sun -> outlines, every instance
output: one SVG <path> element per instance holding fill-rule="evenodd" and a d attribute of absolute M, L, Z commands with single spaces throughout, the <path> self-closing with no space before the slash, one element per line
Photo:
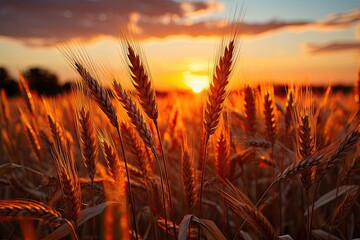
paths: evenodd
<path fill-rule="evenodd" d="M 198 75 L 187 72 L 187 73 L 184 74 L 185 78 L 185 82 L 187 86 L 189 86 L 194 93 L 199 93 L 208 88 L 209 86 L 208 80 L 208 76 L 206 75 Z"/>
<path fill-rule="evenodd" d="M 189 86 L 192 90 L 195 93 L 199 93 L 203 91 L 203 90 L 208 88 L 208 83 L 207 76 L 197 76 L 187 81 L 187 82 Z"/>
<path fill-rule="evenodd" d="M 193 92 L 198 93 L 200 93 L 204 88 L 203 84 L 201 83 L 203 82 L 194 82 L 192 86 L 192 88 Z"/>

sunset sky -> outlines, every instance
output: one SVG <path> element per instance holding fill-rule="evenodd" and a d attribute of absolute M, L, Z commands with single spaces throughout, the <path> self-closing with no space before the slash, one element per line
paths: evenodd
<path fill-rule="evenodd" d="M 243 5 L 244 9 L 239 27 L 242 41 L 235 85 L 245 81 L 306 82 L 316 84 L 353 84 L 360 64 L 360 2 L 356 0 L 349 1 L 331 0 L 306 0 L 300 1 L 278 0 L 249 0 L 245 1 L 225 0 L 220 1 L 192 0 L 31 0 L 1 0 L 0 15 L 0 66 L 6 67 L 14 78 L 18 72 L 33 67 L 42 67 L 56 73 L 62 82 L 77 77 L 63 56 L 54 45 L 57 41 L 79 41 L 96 63 L 111 65 L 115 73 L 121 71 L 122 57 L 120 41 L 120 27 L 130 24 L 138 31 L 156 87 L 160 89 L 170 89 L 175 87 L 186 88 L 207 83 L 212 66 L 217 47 L 223 34 L 223 20 L 233 19 L 234 11 Z"/>

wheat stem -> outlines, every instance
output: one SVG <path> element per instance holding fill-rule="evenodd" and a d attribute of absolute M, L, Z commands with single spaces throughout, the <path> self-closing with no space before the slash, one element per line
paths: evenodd
<path fill-rule="evenodd" d="M 159 129 L 158 124 L 156 120 L 154 120 L 154 122 L 156 129 L 160 146 L 162 157 L 164 169 L 165 175 L 165 179 L 169 196 L 170 205 L 172 217 L 173 226 L 174 236 L 177 236 L 175 223 L 176 219 L 175 216 L 175 212 L 173 204 L 172 197 L 171 189 L 170 187 L 168 174 L 166 161 L 165 156 L 163 149 L 163 146 L 161 138 Z"/>
<path fill-rule="evenodd" d="M 205 172 L 206 158 L 208 142 L 210 137 L 211 136 L 207 133 L 205 137 L 205 141 L 203 157 L 204 157 L 202 162 L 201 171 L 201 178 L 200 182 L 201 182 L 200 188 L 199 205 L 199 217 L 201 220 L 202 216 L 202 205 L 203 189 L 203 185 Z M 198 229 L 199 232 L 198 239 L 200 239 L 200 225 Z"/>
<path fill-rule="evenodd" d="M 136 240 L 139 240 L 138 235 L 137 225 L 136 221 L 135 208 L 131 185 L 129 173 L 128 168 L 126 155 L 125 150 L 123 143 L 122 136 L 120 132 L 119 127 L 116 128 L 118 136 L 120 140 L 120 145 L 124 161 L 126 173 L 127 180 L 128 184 L 128 188 L 130 200 L 131 208 L 132 215 L 134 228 L 135 232 L 135 236 Z"/>

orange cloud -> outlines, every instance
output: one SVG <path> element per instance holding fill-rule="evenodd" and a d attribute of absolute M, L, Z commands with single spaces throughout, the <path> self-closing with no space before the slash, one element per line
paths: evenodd
<path fill-rule="evenodd" d="M 140 33 L 140 37 L 144 39 L 156 37 L 161 38 L 180 35 L 185 35 L 194 37 L 201 36 L 218 36 L 223 34 L 222 20 L 212 18 L 212 14 L 222 10 L 224 6 L 220 3 L 201 0 L 197 2 L 189 1 L 161 0 L 124 0 L 118 1 L 106 0 L 64 1 L 32 0 L 30 4 L 28 0 L 2 0 L 0 12 L 0 36 L 15 39 L 29 45 L 44 46 L 51 44 L 56 40 L 64 41 L 78 39 L 89 41 L 100 36 L 119 37 L 119 23 L 125 26 L 133 22 Z M 271 21 L 255 23 L 243 22 L 234 22 L 242 34 L 253 36 L 287 28 L 305 28 L 309 27 L 333 29 L 345 27 L 360 20 L 360 10 L 355 10 L 350 12 L 333 14 L 324 19 L 317 21 Z M 206 20 L 197 17 L 207 15 Z"/>
<path fill-rule="evenodd" d="M 360 54 L 360 42 L 335 42 L 331 43 L 321 44 L 309 43 L 305 45 L 307 46 L 305 46 L 308 52 L 312 54 L 323 53 L 329 53 L 343 51 L 350 50 L 355 51 L 357 50 Z"/>

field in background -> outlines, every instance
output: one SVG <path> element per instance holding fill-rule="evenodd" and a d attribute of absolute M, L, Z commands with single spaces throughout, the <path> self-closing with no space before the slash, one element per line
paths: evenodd
<path fill-rule="evenodd" d="M 329 91 L 322 94 L 312 95 L 305 89 L 289 88 L 287 99 L 271 96 L 272 87 L 254 87 L 240 90 L 229 95 L 222 114 L 219 129 L 211 136 L 207 151 L 204 195 L 203 202 L 203 230 L 208 239 L 212 236 L 231 239 L 235 236 L 245 217 L 241 211 L 250 211 L 246 217 L 253 217 L 241 229 L 240 236 L 245 239 L 274 238 L 278 235 L 288 235 L 295 239 L 305 239 L 308 231 L 308 209 L 315 203 L 312 226 L 313 239 L 350 239 L 360 236 L 360 215 L 357 197 L 359 193 L 359 157 L 356 151 L 357 139 L 345 153 L 340 149 L 349 134 L 358 131 L 358 119 L 352 119 L 358 107 L 354 94 L 333 94 Z M 50 145 L 55 143 L 60 135 L 66 151 L 74 161 L 81 201 L 77 233 L 80 239 L 91 239 L 92 216 L 95 220 L 95 234 L 97 239 L 130 239 L 131 219 L 125 197 L 127 191 L 124 165 L 117 133 L 100 108 L 92 101 L 85 102 L 94 127 L 96 168 L 93 190 L 89 176 L 89 167 L 84 166 L 82 147 L 81 128 L 77 119 L 80 105 L 78 93 L 49 98 L 30 97 L 34 101 L 29 104 L 29 96 L 22 99 L 7 100 L 2 91 L 0 190 L 0 211 L 2 220 L 20 220 L 16 222 L 0 221 L 1 238 L 12 239 L 45 237 L 55 231 L 60 224 L 52 219 L 46 221 L 47 214 L 43 213 L 34 218 L 43 222 L 29 220 L 25 217 L 16 217 L 20 210 L 15 206 L 4 215 L 4 206 L 12 204 L 10 199 L 32 199 L 46 204 L 59 212 L 58 218 L 72 219 L 74 210 L 61 193 L 60 175 Z M 198 194 L 204 143 L 203 114 L 206 95 L 192 94 L 181 95 L 172 94 L 158 97 L 159 116 L 158 121 L 168 168 L 171 192 L 174 205 L 177 233 L 182 232 L 181 236 L 197 238 L 197 220 L 186 229 L 182 220 L 198 213 Z M 113 98 L 124 141 L 135 205 L 136 220 L 140 236 L 149 239 L 163 239 L 165 235 L 159 171 L 159 167 L 151 153 L 131 125 L 125 112 Z M 256 208 L 254 204 L 278 175 L 291 164 L 302 159 L 304 145 L 311 148 L 310 154 L 331 156 L 338 154 L 341 159 L 328 169 L 321 163 L 309 169 L 310 181 L 303 183 L 297 175 L 273 187 Z M 113 147 L 115 163 L 111 163 L 104 141 Z M 70 228 L 64 223 L 57 237 L 70 234 Z M 303 132 L 304 124 L 301 120 L 305 115 L 309 121 L 309 133 Z M 170 237 L 172 233 L 171 212 L 167 204 L 167 213 Z M 265 110 L 264 95 L 270 96 L 270 109 Z M 152 135 L 156 137 L 156 131 L 152 122 L 147 119 Z M 157 153 L 160 159 L 160 143 L 155 139 Z M 270 126 L 266 117 L 266 111 L 271 111 Z M 308 186 L 308 200 L 304 187 Z M 309 141 L 307 146 L 304 142 L 305 136 Z M 349 130 L 349 124 L 357 125 Z M 316 186 L 320 180 L 320 185 L 316 192 Z"/>

